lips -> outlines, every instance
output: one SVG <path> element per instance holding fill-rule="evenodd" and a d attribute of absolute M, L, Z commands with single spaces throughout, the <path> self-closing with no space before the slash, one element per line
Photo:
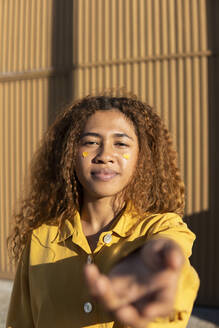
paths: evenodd
<path fill-rule="evenodd" d="M 111 169 L 105 168 L 101 168 L 103 169 L 96 169 L 91 171 L 91 174 L 94 179 L 102 181 L 109 181 L 114 178 L 114 177 L 118 175 L 119 174 L 115 171 Z"/>

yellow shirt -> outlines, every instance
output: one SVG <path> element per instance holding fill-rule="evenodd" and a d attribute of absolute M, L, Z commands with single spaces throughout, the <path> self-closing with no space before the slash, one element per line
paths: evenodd
<path fill-rule="evenodd" d="M 195 271 L 189 263 L 188 258 L 191 254 L 191 249 L 195 237 L 179 216 L 173 213 L 159 214 L 152 214 L 143 219 L 138 221 L 126 212 L 112 225 L 111 230 L 101 233 L 95 250 L 91 252 L 87 239 L 83 233 L 79 214 L 71 221 L 66 221 L 60 233 L 57 236 L 57 227 L 44 224 L 33 232 L 30 244 L 25 248 L 17 269 L 7 320 L 7 327 L 18 328 L 62 328 L 93 327 L 118 328 L 123 326 L 114 321 L 110 314 L 104 311 L 99 304 L 90 297 L 84 279 L 83 270 L 84 264 L 93 261 L 99 268 L 101 272 L 108 273 L 114 264 L 131 252 L 142 245 L 148 240 L 155 237 L 166 237 L 175 240 L 181 247 L 187 259 L 181 274 L 174 308 L 175 312 L 174 316 L 163 318 L 159 318 L 149 324 L 147 328 L 157 328 L 161 327 L 176 328 L 186 327 L 199 286 L 199 280 Z"/>

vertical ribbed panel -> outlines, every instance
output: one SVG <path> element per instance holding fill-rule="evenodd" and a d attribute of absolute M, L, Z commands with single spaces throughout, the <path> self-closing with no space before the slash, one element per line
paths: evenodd
<path fill-rule="evenodd" d="M 24 177 L 27 173 L 29 163 L 42 135 L 54 117 L 54 112 L 58 105 L 69 99 L 69 94 L 72 87 L 70 82 L 72 59 L 72 1 L 63 2 L 52 0 L 45 1 L 41 0 L 2 0 L 0 4 L 0 43 L 1 47 L 0 64 L 0 128 L 1 132 L 0 149 L 0 178 L 1 184 L 0 207 L 0 277 L 13 277 L 13 269 L 8 260 L 6 246 L 6 238 L 9 234 L 10 221 L 16 201 L 19 197 Z"/>
<path fill-rule="evenodd" d="M 75 92 L 77 97 L 109 87 L 124 86 L 155 107 L 166 123 L 174 136 L 179 153 L 179 161 L 187 188 L 186 214 L 190 215 L 208 209 L 208 194 L 203 186 L 208 185 L 208 110 L 207 67 L 206 14 L 205 2 L 198 0 L 189 0 L 181 1 L 167 0 L 111 1 L 90 1 L 82 0 L 76 1 L 77 9 L 74 13 L 77 26 L 75 26 L 76 39 L 75 51 L 77 55 L 73 59 L 75 79 L 78 83 Z"/>
<path fill-rule="evenodd" d="M 1 19 L 0 42 L 1 47 L 0 64 L 0 128 L 1 132 L 0 147 L 0 181 L 1 185 L 0 206 L 0 277 L 12 277 L 13 269 L 9 262 L 6 247 L 6 238 L 9 234 L 10 221 L 15 205 L 20 193 L 24 176 L 26 175 L 28 166 L 31 158 L 40 138 L 48 125 L 48 100 L 49 82 L 47 76 L 43 78 L 43 70 L 52 67 L 51 63 L 52 1 L 34 0 L 36 1 L 20 1 L 4 0 L 0 2 L 0 15 Z M 41 75 L 42 77 L 35 79 L 36 74 Z"/>
<path fill-rule="evenodd" d="M 7 276 L 11 269 L 8 261 L 5 242 L 5 237 L 9 235 L 9 223 L 15 203 L 19 195 L 22 182 L 24 176 L 27 172 L 27 167 L 36 148 L 39 139 L 47 126 L 47 110 L 48 88 L 48 83 L 47 79 L 41 79 L 39 80 L 33 80 L 10 82 L 0 84 L 0 100 L 1 104 L 0 108 L 1 118 L 0 124 L 1 134 L 1 175 L 0 179 L 1 183 L 1 204 L 0 208 L 1 222 L 1 230 L 0 239 L 1 249 L 0 260 L 1 276 Z"/>
<path fill-rule="evenodd" d="M 191 224 L 198 237 L 198 242 L 194 252 L 193 259 L 202 279 L 199 301 L 204 304 L 219 305 L 219 284 L 215 281 L 219 266 L 215 249 L 219 247 L 216 232 L 218 207 L 216 199 L 218 180 L 218 175 L 215 164 L 218 160 L 216 153 L 216 123 L 219 115 L 215 113 L 218 103 L 211 94 L 217 94 L 218 81 L 214 72 L 218 70 L 218 45 L 214 35 L 218 29 L 218 21 L 216 13 L 219 9 L 218 1 L 194 0 L 73 0 L 62 1 L 58 0 L 1 0 L 0 5 L 0 42 L 1 46 L 0 67 L 1 181 L 1 223 L 0 244 L 1 248 L 0 271 L 1 276 L 6 276 L 12 271 L 6 256 L 5 240 L 8 230 L 12 207 L 19 194 L 22 178 L 40 137 L 47 126 L 53 120 L 55 110 L 66 100 L 109 88 L 124 86 L 127 90 L 135 93 L 142 99 L 155 107 L 171 131 L 179 154 L 179 164 L 187 188 L 186 203 L 186 215 L 194 218 Z M 212 111 L 209 117 L 209 102 Z"/>
<path fill-rule="evenodd" d="M 53 0 L 34 0 L 30 1 L 26 0 L 3 0 L 0 2 L 1 24 L 2 32 L 0 37 L 1 39 L 0 71 L 5 73 L 12 72 L 24 72 L 32 70 L 41 70 L 45 68 L 51 67 L 51 36 L 52 8 Z"/>

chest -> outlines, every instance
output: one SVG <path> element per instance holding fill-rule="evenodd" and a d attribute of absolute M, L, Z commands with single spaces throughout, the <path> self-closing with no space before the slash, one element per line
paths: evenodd
<path fill-rule="evenodd" d="M 45 247 L 41 244 L 36 244 L 31 248 L 30 259 L 32 263 L 29 268 L 29 280 L 31 303 L 34 315 L 34 321 L 37 327 L 43 328 L 48 326 L 59 327 L 69 327 L 69 323 L 74 322 L 74 327 L 86 327 L 101 321 L 103 325 L 97 327 L 117 327 L 112 325 L 113 319 L 110 314 L 106 313 L 96 301 L 90 297 L 83 273 L 84 266 L 88 263 L 95 263 L 101 272 L 107 274 L 114 265 L 122 258 L 139 246 L 139 238 L 135 240 L 130 240 L 127 238 L 122 238 L 106 232 L 99 236 L 92 236 L 92 243 L 96 244 L 92 252 L 92 245 L 89 253 L 85 249 L 72 241 L 72 238 L 68 238 L 64 243 L 50 247 Z M 33 263 L 33 257 L 39 259 Z M 142 239 L 141 243 L 145 242 Z"/>

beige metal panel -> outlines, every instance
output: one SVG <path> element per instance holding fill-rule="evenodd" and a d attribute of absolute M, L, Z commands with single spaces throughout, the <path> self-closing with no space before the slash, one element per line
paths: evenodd
<path fill-rule="evenodd" d="M 111 57 L 110 40 L 111 25 L 113 22 L 111 19 L 111 2 L 109 1 L 101 1 L 97 0 L 94 5 L 94 3 L 93 2 L 94 7 L 92 10 L 92 16 L 90 17 L 89 26 L 93 25 L 93 42 L 95 46 L 95 50 L 96 54 L 94 56 L 96 62 L 97 62 L 101 61 L 103 57 L 110 61 Z"/>
<path fill-rule="evenodd" d="M 201 118 L 200 122 L 201 142 L 201 176 L 202 188 L 201 186 L 202 194 L 201 201 L 202 207 L 202 211 L 207 211 L 209 208 L 209 191 L 210 187 L 209 183 L 209 155 L 210 151 L 209 146 L 210 142 L 209 141 L 209 113 L 208 96 L 209 92 L 208 83 L 208 63 L 207 58 L 203 57 L 201 60 L 201 72 L 202 76 L 200 80 L 201 108 Z"/>
<path fill-rule="evenodd" d="M 118 27 L 117 10 L 117 0 L 106 0 L 106 4 L 108 1 L 110 4 L 110 10 L 108 14 L 106 10 L 106 14 L 104 18 L 105 19 L 109 14 L 110 12 L 111 19 L 111 21 L 109 27 L 108 29 L 107 25 L 103 22 L 105 26 L 106 32 L 109 36 L 110 44 L 108 45 L 110 52 L 110 56 L 112 60 L 113 60 L 119 57 L 116 55 L 118 55 L 117 36 Z M 128 0 L 127 3 L 127 7 L 130 7 L 129 3 L 131 2 Z M 113 71 L 113 66 L 112 69 Z M 115 74 L 115 69 L 114 72 Z"/>
<path fill-rule="evenodd" d="M 132 27 L 130 23 L 131 16 L 130 7 L 130 0 L 128 0 L 125 6 L 123 6 L 124 16 L 125 21 L 125 25 L 123 27 L 122 31 L 124 35 L 125 41 L 125 58 L 130 58 L 131 56 L 131 46 L 129 37 L 130 39 L 131 37 L 131 29 Z"/>
<path fill-rule="evenodd" d="M 200 81 L 200 61 L 198 58 L 194 58 L 193 65 L 193 73 L 192 71 L 193 79 L 193 122 L 194 120 L 193 127 L 193 137 L 192 135 L 193 143 L 193 185 L 194 183 L 192 202 L 193 200 L 193 213 L 197 213 L 202 207 L 201 200 L 201 191 L 202 187 L 201 180 L 201 160 L 200 162 L 201 154 L 201 134 L 202 132 L 200 128 L 201 126 L 201 119 L 200 121 L 201 113 L 201 102 L 200 88 L 201 90 Z M 199 139 L 199 142 L 196 140 Z M 198 189 L 200 192 L 197 192 Z"/>
<path fill-rule="evenodd" d="M 168 26 L 169 44 L 169 53 L 175 53 L 176 51 L 176 21 L 175 10 L 176 12 L 175 0 L 170 0 L 168 4 L 169 8 L 168 9 Z"/>
<path fill-rule="evenodd" d="M 185 61 L 185 79 L 186 85 L 185 96 L 186 100 L 185 104 L 186 108 L 185 115 L 185 127 L 184 125 L 185 133 L 186 150 L 185 157 L 185 169 L 186 173 L 185 178 L 185 182 L 187 187 L 186 208 L 186 213 L 191 216 L 192 212 L 192 207 L 193 185 L 193 121 L 192 117 L 193 113 L 193 106 L 192 101 L 193 103 L 192 76 L 192 61 L 189 57 Z"/>
<path fill-rule="evenodd" d="M 117 0 L 118 5 L 117 9 L 118 25 L 118 34 L 117 38 L 118 56 L 119 54 L 120 58 L 124 58 L 126 56 L 124 44 L 125 44 L 123 29 L 123 27 L 125 23 L 125 18 L 123 13 L 124 9 L 123 11 L 124 4 L 124 0 Z M 107 17 L 109 15 L 106 15 L 106 19 Z M 138 35 L 137 37 L 139 37 Z"/>
<path fill-rule="evenodd" d="M 146 2 L 145 9 L 145 24 L 146 42 L 146 51 L 145 56 L 149 56 L 153 55 L 153 42 L 152 38 L 153 16 L 152 9 L 153 3 L 151 0 L 147 0 Z"/>
<path fill-rule="evenodd" d="M 192 15 L 191 19 L 192 23 L 191 31 L 192 37 L 192 49 L 194 52 L 199 50 L 200 48 L 200 36 L 199 15 L 200 17 L 199 10 L 199 2 L 201 1 L 196 0 L 192 0 L 190 6 L 191 4 L 191 13 L 190 17 Z"/>
<path fill-rule="evenodd" d="M 178 158 L 179 166 L 181 171 L 182 177 L 185 180 L 184 155 L 185 151 L 184 146 L 185 148 L 185 132 L 184 128 L 185 124 L 185 117 L 184 113 L 185 109 L 185 94 L 184 96 L 185 76 L 184 61 L 183 59 L 179 59 L 177 65 L 177 72 L 178 70 L 177 79 L 177 96 L 178 94 L 177 101 L 178 118 L 177 133 L 177 140 Z"/>
<path fill-rule="evenodd" d="M 206 0 L 201 0 L 197 3 L 199 3 L 199 21 L 200 41 L 200 50 L 204 50 L 205 51 L 208 47 L 207 42 L 207 38 L 208 26 L 209 22 L 207 22 L 207 7 Z"/>
<path fill-rule="evenodd" d="M 0 2 L 0 11 L 2 19 L 1 22 L 2 27 L 1 44 L 1 49 L 0 72 L 9 72 L 37 70 L 42 69 L 47 67 L 51 67 L 51 47 L 48 47 L 48 44 L 51 44 L 52 20 L 52 9 L 53 1 L 51 0 L 46 1 L 40 0 L 8 0 Z"/>
<path fill-rule="evenodd" d="M 184 50 L 185 52 L 189 52 L 192 51 L 192 45 L 191 34 L 192 28 L 191 23 L 192 25 L 191 18 L 191 8 L 190 8 L 192 1 L 188 0 L 184 0 L 183 3 L 183 17 L 184 35 Z"/>
<path fill-rule="evenodd" d="M 45 79 L 29 80 L 10 82 L 0 84 L 0 124 L 1 136 L 0 159 L 1 175 L 0 179 L 1 183 L 0 208 L 0 277 L 5 278 L 9 278 L 13 276 L 13 270 L 7 255 L 6 244 L 6 237 L 9 235 L 10 221 L 16 201 L 20 196 L 22 184 L 24 177 L 27 173 L 30 161 L 42 135 L 48 126 L 48 120 L 51 121 L 54 117 L 54 111 L 58 109 L 59 105 L 63 104 L 67 97 L 68 77 L 57 77 L 49 80 Z M 49 91 L 53 96 L 53 103 L 51 102 L 52 111 L 48 113 L 48 105 Z"/>
<path fill-rule="evenodd" d="M 169 66 L 169 70 L 170 78 L 169 82 L 170 94 L 170 100 L 169 117 L 168 119 L 169 123 L 169 127 L 172 133 L 173 137 L 174 147 L 176 147 L 176 143 L 178 124 L 178 115 L 177 100 L 178 96 L 177 91 L 177 76 L 176 72 L 177 66 L 177 61 L 173 59 L 173 60 L 170 61 Z"/>
<path fill-rule="evenodd" d="M 154 52 L 155 56 L 160 54 L 161 52 L 161 38 L 160 34 L 161 30 L 160 26 L 161 24 L 161 13 L 160 2 L 159 0 L 155 0 L 154 3 L 154 34 L 153 32 L 154 41 L 153 39 L 154 45 Z"/>
<path fill-rule="evenodd" d="M 176 17 L 177 25 L 174 27 L 177 28 L 176 41 L 176 49 L 177 53 L 182 53 L 183 51 L 183 47 L 184 41 L 183 43 L 184 36 L 184 32 L 183 15 L 183 3 L 181 0 L 177 0 L 176 3 Z"/>
<path fill-rule="evenodd" d="M 169 46 L 168 44 L 169 40 L 168 25 L 168 0 L 165 0 L 161 2 L 161 25 L 162 37 L 161 41 L 162 47 L 162 54 L 166 55 L 167 54 L 169 53 Z"/>
<path fill-rule="evenodd" d="M 47 126 L 47 110 L 48 88 L 48 81 L 42 80 L 35 81 L 29 80 L 27 81 L 10 82 L 0 84 L 1 96 L 0 116 L 1 118 L 0 124 L 1 134 L 1 155 L 0 159 L 1 165 L 1 175 L 0 179 L 1 183 L 1 208 L 0 206 L 1 224 L 0 243 L 1 247 L 0 252 L 0 277 L 10 277 L 13 271 L 7 255 L 6 246 L 6 237 L 9 235 L 10 221 L 16 201 L 20 196 L 22 182 L 27 170 L 28 165 L 39 140 Z"/>

